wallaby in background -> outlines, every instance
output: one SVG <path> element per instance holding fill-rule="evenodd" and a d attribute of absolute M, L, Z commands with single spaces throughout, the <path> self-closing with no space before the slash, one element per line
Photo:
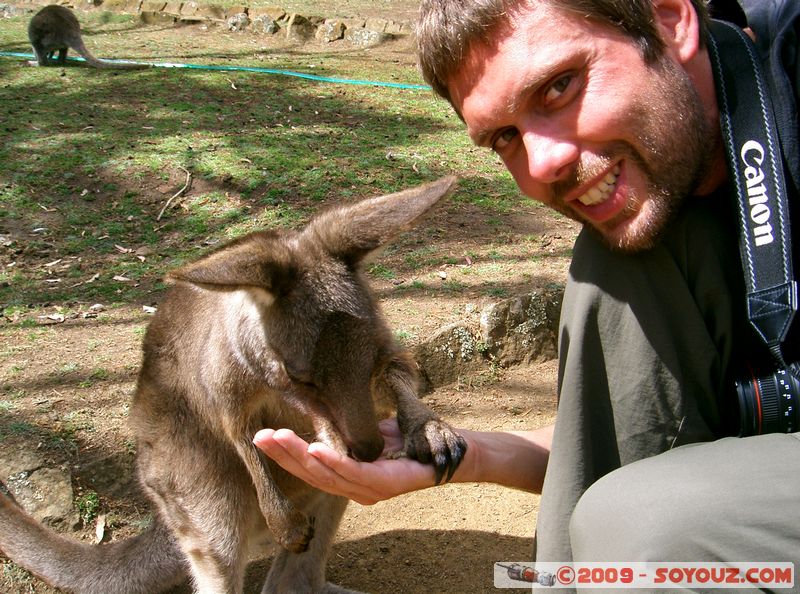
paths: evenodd
<path fill-rule="evenodd" d="M 48 5 L 40 10 L 30 21 L 28 29 L 28 36 L 37 61 L 30 63 L 46 66 L 51 62 L 54 54 L 58 51 L 58 64 L 63 65 L 66 60 L 68 49 L 72 48 L 84 58 L 87 64 L 97 68 L 132 69 L 144 69 L 150 67 L 145 64 L 119 63 L 100 60 L 93 56 L 86 47 L 82 39 L 79 21 L 71 10 L 63 6 L 57 5 Z"/>
<path fill-rule="evenodd" d="M 260 231 L 241 238 L 167 275 L 173 284 L 148 328 L 143 345 L 143 362 L 129 417 L 137 442 L 137 464 L 141 484 L 158 512 L 151 528 L 135 538 L 105 545 L 85 545 L 49 531 L 27 515 L 9 498 L 0 494 L 0 551 L 53 586 L 72 592 L 99 594 L 155 594 L 181 581 L 189 571 L 197 593 L 241 593 L 249 553 L 271 540 L 283 546 L 272 562 L 263 592 L 348 592 L 325 581 L 325 563 L 347 500 L 321 492 L 283 471 L 254 446 L 251 439 L 259 429 L 287 427 L 310 440 L 320 440 L 365 462 L 379 458 L 384 444 L 377 421 L 396 409 L 408 456 L 435 466 L 437 482 L 449 479 L 466 452 L 466 442 L 417 398 L 417 369 L 409 355 L 397 346 L 360 269 L 365 256 L 411 225 L 448 192 L 456 180 L 447 177 L 424 186 L 335 208 L 314 218 L 303 231 Z"/>

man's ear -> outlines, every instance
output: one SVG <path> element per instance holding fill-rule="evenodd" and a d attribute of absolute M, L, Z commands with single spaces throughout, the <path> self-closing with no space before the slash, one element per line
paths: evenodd
<path fill-rule="evenodd" d="M 666 50 L 674 56 L 680 64 L 685 64 L 696 56 L 701 46 L 699 18 L 691 0 L 654 0 L 653 5 L 656 26 L 666 46 Z"/>

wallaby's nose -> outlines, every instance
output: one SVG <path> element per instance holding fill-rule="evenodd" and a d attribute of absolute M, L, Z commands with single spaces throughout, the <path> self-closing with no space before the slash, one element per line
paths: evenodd
<path fill-rule="evenodd" d="M 371 462 L 376 460 L 381 454 L 383 450 L 383 444 L 382 440 L 377 442 L 372 442 L 353 444 L 349 445 L 349 454 L 357 460 L 365 462 Z"/>

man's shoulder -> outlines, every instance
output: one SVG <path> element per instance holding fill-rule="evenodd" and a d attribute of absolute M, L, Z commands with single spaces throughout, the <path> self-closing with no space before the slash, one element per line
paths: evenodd
<path fill-rule="evenodd" d="M 796 0 L 739 0 L 746 17 L 747 24 L 756 34 L 757 40 L 766 42 L 770 44 L 779 43 L 783 44 L 787 43 L 798 44 L 798 37 L 795 33 L 800 29 L 800 2 Z"/>

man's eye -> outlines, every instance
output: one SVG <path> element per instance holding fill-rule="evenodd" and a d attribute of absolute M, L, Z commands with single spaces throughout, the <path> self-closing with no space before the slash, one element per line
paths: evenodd
<path fill-rule="evenodd" d="M 492 148 L 495 152 L 499 152 L 506 148 L 518 133 L 518 131 L 514 128 L 508 128 L 501 131 L 495 138 L 492 144 Z"/>
<path fill-rule="evenodd" d="M 565 75 L 555 80 L 546 90 L 544 96 L 545 105 L 558 101 L 567 90 L 574 79 L 574 75 L 570 74 L 569 75 Z"/>

